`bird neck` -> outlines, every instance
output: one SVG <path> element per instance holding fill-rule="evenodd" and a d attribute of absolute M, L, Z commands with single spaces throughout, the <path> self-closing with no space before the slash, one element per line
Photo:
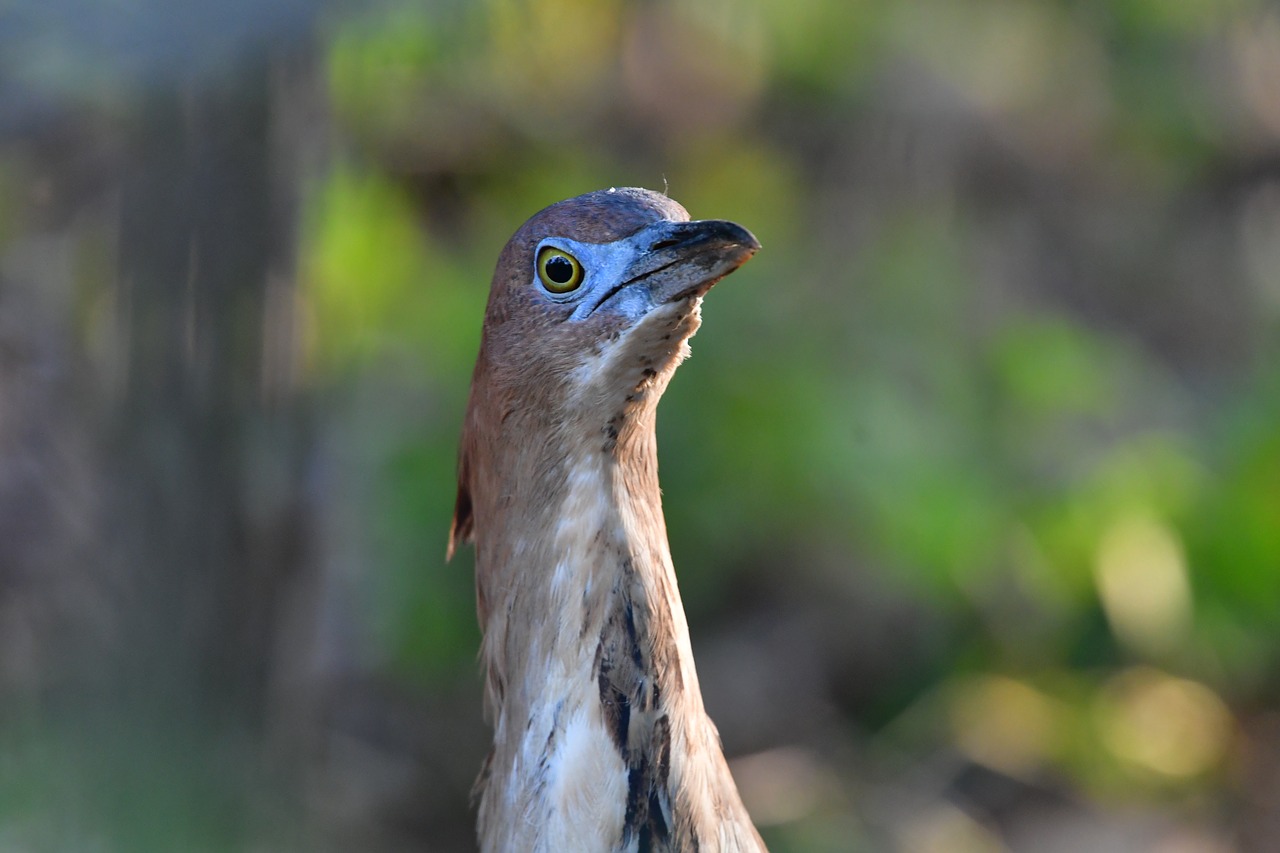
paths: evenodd
<path fill-rule="evenodd" d="M 705 714 L 667 540 L 658 484 L 653 404 L 570 434 L 592 436 L 586 445 L 566 447 L 558 438 L 522 443 L 527 457 L 495 465 L 494 494 L 477 502 L 477 581 L 484 632 L 482 655 L 487 675 L 487 709 L 494 725 L 494 749 L 480 782 L 482 843 L 489 849 L 672 849 L 756 849 L 757 838 L 728 774 L 715 729 Z M 727 825 L 741 824 L 742 846 L 721 845 Z M 531 830 L 540 842 L 529 846 Z"/>

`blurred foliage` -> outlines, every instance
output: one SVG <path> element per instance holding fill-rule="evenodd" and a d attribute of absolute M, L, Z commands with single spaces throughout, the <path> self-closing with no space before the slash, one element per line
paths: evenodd
<path fill-rule="evenodd" d="M 823 710 L 780 715 L 709 700 L 775 850 L 1002 850 L 1021 847 L 976 808 L 912 799 L 909 768 L 963 760 L 1029 785 L 1067 791 L 1094 809 L 1159 814 L 1189 838 L 1187 850 L 1232 837 L 1224 816 L 1242 810 L 1255 762 L 1280 761 L 1251 747 L 1255 722 L 1275 719 L 1280 670 L 1280 15 L 1256 1 L 1030 3 L 1024 0 L 381 3 L 360 12 L 336 9 L 309 26 L 312 84 L 322 105 L 307 134 L 324 140 L 323 164 L 303 177 L 296 225 L 301 381 L 320 437 L 322 518 L 331 522 L 316 548 L 344 567 L 363 635 L 359 665 L 428 696 L 473 690 L 476 633 L 468 551 L 444 564 L 456 440 L 493 261 L 509 233 L 548 202 L 612 184 L 667 189 L 695 218 L 733 218 L 758 234 L 762 253 L 708 296 L 692 360 L 681 369 L 659 417 L 666 515 L 698 649 L 799 614 L 798 648 L 822 674 L 811 705 Z M 43 63 L 24 52 L 0 60 L 10 104 L 15 90 L 66 100 L 69 80 L 99 78 L 61 48 Z M 40 182 L 16 145 L 0 148 L 0 244 L 19 245 Z M 114 141 L 114 128 L 142 120 L 137 103 L 161 82 L 131 82 L 129 62 L 103 72 L 112 94 L 89 95 L 92 127 Z M 108 296 L 81 307 L 85 353 L 103 350 Z M 79 234 L 93 267 L 111 264 L 110 227 Z M 23 792 L 0 769 L 0 822 L 24 811 Z"/>

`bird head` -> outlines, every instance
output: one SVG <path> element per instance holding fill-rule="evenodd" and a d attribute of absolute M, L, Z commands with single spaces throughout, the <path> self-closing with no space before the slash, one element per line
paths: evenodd
<path fill-rule="evenodd" d="M 576 442 L 596 442 L 607 451 L 626 431 L 636 412 L 652 411 L 700 323 L 700 300 L 715 283 L 744 263 L 759 249 L 759 242 L 743 227 L 723 220 L 691 221 L 683 206 L 662 194 L 628 187 L 594 192 L 554 204 L 531 217 L 505 245 L 494 272 L 461 447 L 459 496 L 449 548 L 472 533 L 472 494 L 482 481 L 501 474 L 499 456 L 528 445 L 555 446 L 568 456 Z"/>

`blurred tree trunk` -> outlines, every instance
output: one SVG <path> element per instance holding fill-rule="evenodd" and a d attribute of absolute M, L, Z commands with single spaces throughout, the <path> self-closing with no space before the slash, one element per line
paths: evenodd
<path fill-rule="evenodd" d="M 268 69 L 259 64 L 219 86 L 177 87 L 152 94 L 135 129 L 122 190 L 117 307 L 124 357 L 123 383 L 104 430 L 107 469 L 100 481 L 119 491 L 105 496 L 105 547 L 120 594 L 116 609 L 124 636 L 108 687 L 133 727 L 146 720 L 169 731 L 182 754 L 169 772 L 199 772 L 231 740 L 256 751 L 282 607 L 305 561 L 306 517 L 301 488 L 306 445 L 293 379 L 294 334 L 291 201 L 286 171 L 273 162 L 271 93 Z M 234 791 L 244 779 L 231 778 L 227 788 Z M 252 767 L 232 766 L 232 778 Z"/>

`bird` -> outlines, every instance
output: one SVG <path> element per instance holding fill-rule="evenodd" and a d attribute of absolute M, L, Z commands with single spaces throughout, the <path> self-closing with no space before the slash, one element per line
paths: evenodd
<path fill-rule="evenodd" d="M 766 849 L 740 797 L 702 698 L 668 542 L 659 488 L 655 420 L 658 402 L 700 324 L 702 298 L 715 283 L 750 259 L 761 245 L 747 229 L 725 220 L 692 221 L 684 207 L 666 195 L 634 187 L 590 192 L 546 207 L 520 226 L 501 253 L 494 272 L 460 441 L 457 496 L 447 555 L 464 542 L 473 542 L 486 716 L 493 729 L 493 744 L 477 782 L 477 833 L 481 851 L 761 851 Z"/>

